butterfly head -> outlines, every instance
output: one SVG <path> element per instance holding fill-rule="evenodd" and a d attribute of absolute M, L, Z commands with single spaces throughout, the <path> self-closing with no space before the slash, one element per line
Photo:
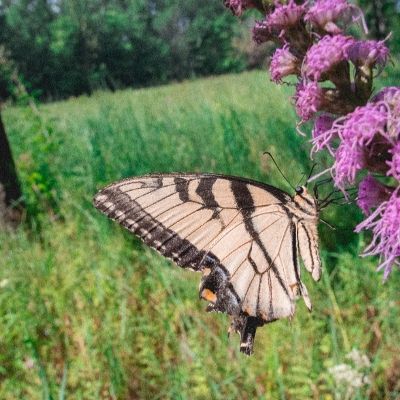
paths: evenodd
<path fill-rule="evenodd" d="M 295 195 L 293 199 L 297 207 L 308 215 L 314 217 L 318 217 L 318 207 L 317 200 L 310 194 L 305 186 L 297 186 L 295 189 Z"/>

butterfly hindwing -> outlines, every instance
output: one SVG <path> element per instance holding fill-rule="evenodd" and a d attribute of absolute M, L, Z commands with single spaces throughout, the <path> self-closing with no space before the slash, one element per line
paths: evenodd
<path fill-rule="evenodd" d="M 317 227 L 311 224 L 307 224 L 303 222 L 299 223 L 298 231 L 299 251 L 302 259 L 307 270 L 311 273 L 314 280 L 318 281 L 321 276 L 321 262 L 319 252 Z"/>
<path fill-rule="evenodd" d="M 95 207 L 140 237 L 143 241 L 180 266 L 202 272 L 202 280 L 200 286 L 200 296 L 210 303 L 209 310 L 221 311 L 233 316 L 232 327 L 242 335 L 241 351 L 251 353 L 256 328 L 267 322 L 294 315 L 296 297 L 302 295 L 308 307 L 311 307 L 307 292 L 300 279 L 300 269 L 298 263 L 298 253 L 299 249 L 306 267 L 316 277 L 320 267 L 316 227 L 314 232 L 312 224 L 303 222 L 296 215 L 297 210 L 290 196 L 277 188 L 241 178 L 209 174 L 173 174 L 169 175 L 151 175 L 129 179 L 115 183 L 101 190 L 94 199 Z"/>

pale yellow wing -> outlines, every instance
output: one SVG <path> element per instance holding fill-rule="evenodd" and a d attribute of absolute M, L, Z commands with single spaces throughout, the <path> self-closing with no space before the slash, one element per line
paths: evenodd
<path fill-rule="evenodd" d="M 153 175 L 134 178 L 115 183 L 100 191 L 94 199 L 95 207 L 143 239 L 144 242 L 175 262 L 180 266 L 202 272 L 203 276 L 200 288 L 200 295 L 211 303 L 209 309 L 228 313 L 233 316 L 233 328 L 242 334 L 242 352 L 251 353 L 256 327 L 279 318 L 292 316 L 295 308 L 294 301 L 299 294 L 303 296 L 308 307 L 311 307 L 305 287 L 301 282 L 297 258 L 297 250 L 299 246 L 296 220 L 286 207 L 292 200 L 290 196 L 277 188 L 241 178 L 208 174 L 194 175 L 175 174 L 171 175 Z"/>

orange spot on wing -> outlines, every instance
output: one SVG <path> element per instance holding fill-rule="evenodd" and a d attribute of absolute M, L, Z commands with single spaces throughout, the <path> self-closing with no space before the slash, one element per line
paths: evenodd
<path fill-rule="evenodd" d="M 296 283 L 294 284 L 289 285 L 292 292 L 294 296 L 298 296 L 299 294 L 299 285 Z"/>
<path fill-rule="evenodd" d="M 217 298 L 216 294 L 212 292 L 212 291 L 208 289 L 204 289 L 201 294 L 201 297 L 204 299 L 213 303 L 216 303 L 217 299 Z"/>

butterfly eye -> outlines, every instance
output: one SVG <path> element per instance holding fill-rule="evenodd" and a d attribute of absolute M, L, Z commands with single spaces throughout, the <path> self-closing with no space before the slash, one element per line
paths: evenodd
<path fill-rule="evenodd" d="M 303 193 L 304 189 L 303 187 L 299 186 L 298 185 L 295 189 L 296 194 L 300 194 L 299 195 Z"/>

